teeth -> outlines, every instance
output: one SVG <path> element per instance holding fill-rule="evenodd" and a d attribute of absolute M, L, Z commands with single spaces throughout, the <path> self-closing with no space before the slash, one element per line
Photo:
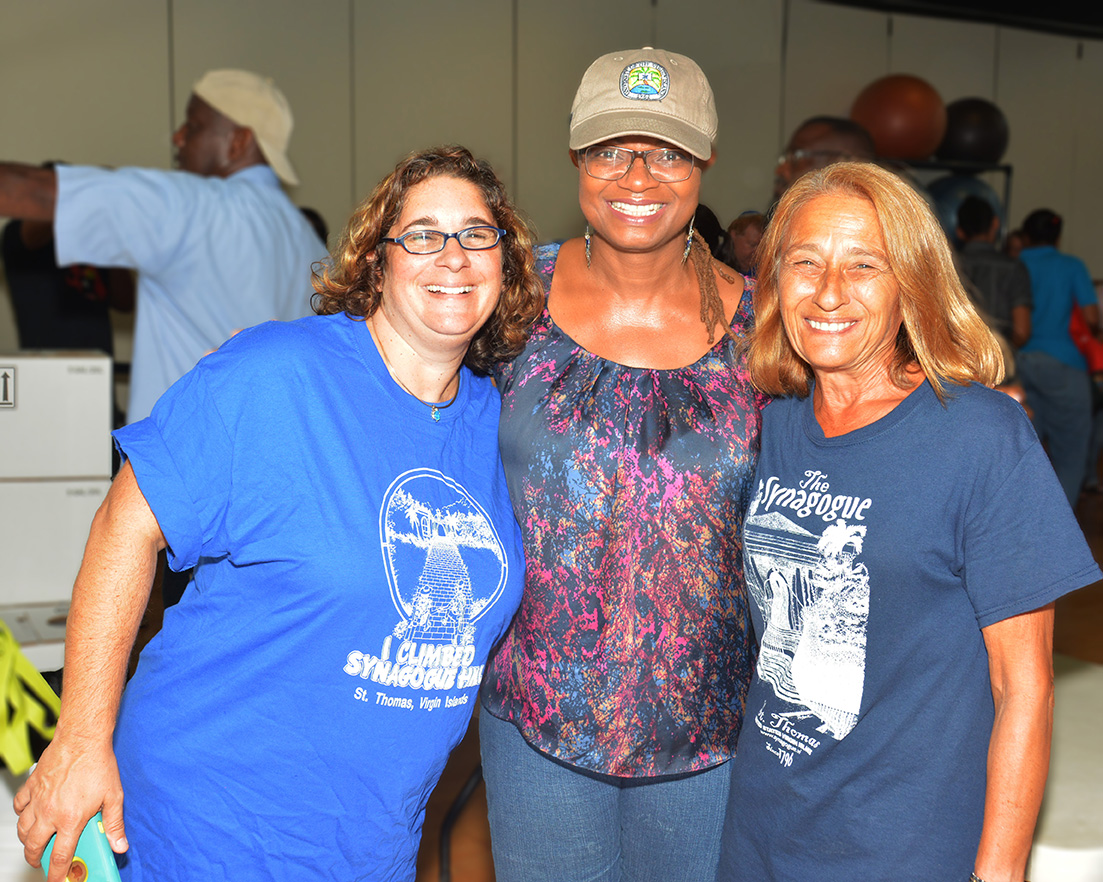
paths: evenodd
<path fill-rule="evenodd" d="M 842 322 L 822 322 L 809 320 L 810 326 L 814 329 L 823 331 L 836 332 L 844 330 L 857 323 L 852 321 Z"/>
<path fill-rule="evenodd" d="M 660 211 L 663 206 L 661 203 L 652 203 L 641 205 L 632 203 L 616 202 L 612 202 L 611 205 L 616 211 L 635 217 L 645 217 L 653 215 Z"/>
<path fill-rule="evenodd" d="M 448 295 L 456 295 L 469 293 L 474 290 L 474 286 L 468 286 L 450 287 L 439 285 L 431 285 L 426 286 L 427 290 L 433 293 L 438 293 Z"/>

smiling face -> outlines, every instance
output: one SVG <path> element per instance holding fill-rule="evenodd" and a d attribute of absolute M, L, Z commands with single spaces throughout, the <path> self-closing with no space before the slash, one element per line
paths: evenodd
<path fill-rule="evenodd" d="M 375 318 L 381 318 L 414 349 L 423 352 L 443 352 L 466 346 L 494 311 L 503 286 L 502 244 L 486 251 L 466 251 L 452 237 L 441 252 L 424 255 L 408 254 L 399 244 L 386 244 L 381 304 Z M 477 185 L 448 175 L 430 178 L 408 188 L 401 214 L 386 235 L 393 238 L 413 230 L 428 229 L 451 233 L 476 225 L 497 226 Z"/>
<path fill-rule="evenodd" d="M 677 242 L 679 249 L 684 247 L 684 232 L 698 205 L 703 164 L 697 160 L 688 180 L 674 183 L 659 182 L 652 177 L 641 158 L 636 158 L 627 172 L 618 180 L 602 180 L 588 175 L 580 158 L 575 159 L 579 167 L 579 189 L 580 207 L 595 236 L 620 251 L 643 252 L 654 250 L 668 243 Z M 666 142 L 640 136 L 628 136 L 601 143 L 636 151 L 646 151 L 667 147 L 681 150 Z"/>
<path fill-rule="evenodd" d="M 778 284 L 782 318 L 789 341 L 799 356 L 812 367 L 818 382 L 856 383 L 871 388 L 887 382 L 902 318 L 898 285 L 890 265 L 876 211 L 867 199 L 840 193 L 818 196 L 799 209 L 793 217 L 782 248 Z"/>

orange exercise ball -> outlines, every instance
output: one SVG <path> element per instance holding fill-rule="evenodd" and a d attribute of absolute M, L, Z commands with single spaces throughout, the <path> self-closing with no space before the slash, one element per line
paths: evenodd
<path fill-rule="evenodd" d="M 909 74 L 894 74 L 875 80 L 863 89 L 855 100 L 850 112 L 851 119 L 866 128 L 872 137 L 878 154 L 881 158 L 907 160 L 928 160 L 942 142 L 947 126 L 947 114 L 945 105 L 939 93 L 925 80 Z"/>

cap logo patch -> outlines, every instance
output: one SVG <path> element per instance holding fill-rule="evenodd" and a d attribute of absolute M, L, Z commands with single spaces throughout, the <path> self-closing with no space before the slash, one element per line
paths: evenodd
<path fill-rule="evenodd" d="M 669 75 L 665 68 L 653 61 L 640 61 L 627 66 L 622 72 L 620 79 L 620 89 L 623 96 L 630 99 L 658 101 L 665 98 L 669 90 Z"/>

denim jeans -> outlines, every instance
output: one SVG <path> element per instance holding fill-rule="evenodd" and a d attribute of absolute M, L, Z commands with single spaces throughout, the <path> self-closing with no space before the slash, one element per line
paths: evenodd
<path fill-rule="evenodd" d="M 1032 410 L 1035 430 L 1046 447 L 1052 465 L 1071 505 L 1075 505 L 1084 479 L 1090 439 L 1092 418 L 1091 387 L 1087 372 L 1068 365 L 1043 352 L 1019 352 L 1016 358 L 1017 373 L 1024 389 L 1027 404 Z"/>
<path fill-rule="evenodd" d="M 497 882 L 713 882 L 718 861 L 719 843 L 730 784 L 730 768 L 727 763 L 698 773 L 654 779 L 622 779 L 585 772 L 560 763 L 530 746 L 512 724 L 498 719 L 481 708 L 479 726 L 484 777 L 486 781 L 493 856 Z"/>

